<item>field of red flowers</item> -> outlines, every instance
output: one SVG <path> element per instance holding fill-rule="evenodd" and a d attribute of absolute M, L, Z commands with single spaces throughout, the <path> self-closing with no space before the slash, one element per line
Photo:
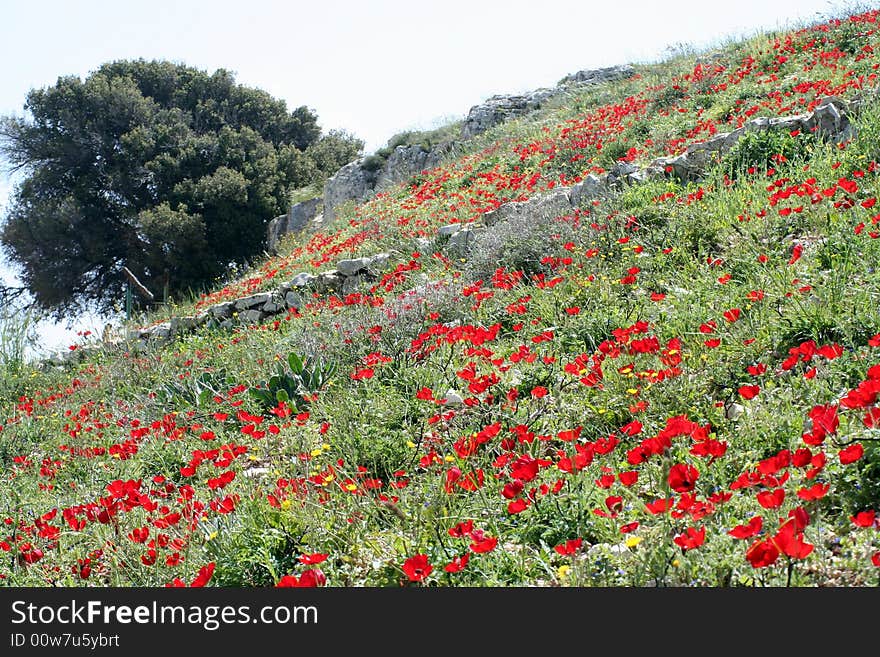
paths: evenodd
<path fill-rule="evenodd" d="M 329 270 L 340 258 L 391 252 L 391 266 L 358 292 L 314 296 L 285 316 L 228 331 L 205 327 L 164 344 L 110 346 L 64 368 L 36 369 L 5 383 L 0 436 L 0 576 L 6 584 L 30 586 L 866 586 L 880 580 L 880 275 L 880 209 L 877 204 L 880 106 L 875 99 L 879 10 L 782 33 L 762 36 L 711 53 L 640 66 L 633 78 L 582 90 L 475 139 L 470 152 L 350 210 L 323 231 L 289 240 L 286 254 L 193 303 L 197 309 L 287 282 L 297 273 Z M 745 139 L 695 181 L 659 177 L 620 187 L 560 216 L 531 216 L 481 229 L 477 248 L 466 254 L 449 250 L 436 229 L 452 223 L 480 225 L 484 213 L 599 175 L 621 160 L 641 166 L 758 118 L 811 112 L 827 96 L 858 102 L 851 136 L 839 142 L 793 130 Z"/>

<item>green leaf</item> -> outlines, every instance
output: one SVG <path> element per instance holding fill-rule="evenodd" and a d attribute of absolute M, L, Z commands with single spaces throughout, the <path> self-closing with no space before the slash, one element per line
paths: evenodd
<path fill-rule="evenodd" d="M 288 402 L 290 398 L 287 390 L 281 388 L 276 393 L 276 399 L 279 403 L 282 402 Z"/>
<path fill-rule="evenodd" d="M 288 361 L 290 368 L 294 374 L 298 374 L 302 373 L 303 369 L 303 361 L 295 352 L 291 352 L 288 357 Z"/>

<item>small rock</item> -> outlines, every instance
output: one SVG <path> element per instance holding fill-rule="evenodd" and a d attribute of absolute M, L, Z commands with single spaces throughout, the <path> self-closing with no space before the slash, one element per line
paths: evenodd
<path fill-rule="evenodd" d="M 312 284 L 316 277 L 309 273 L 305 272 L 301 272 L 294 276 L 294 278 L 290 281 L 289 285 L 292 287 L 306 287 Z"/>
<path fill-rule="evenodd" d="M 355 259 L 348 259 L 339 261 L 336 266 L 336 271 L 343 276 L 353 276 L 368 268 L 371 263 L 371 259 L 366 257 L 362 257 Z"/>
<path fill-rule="evenodd" d="M 272 293 L 260 293 L 234 300 L 235 309 L 239 311 L 260 307 L 271 301 Z"/>

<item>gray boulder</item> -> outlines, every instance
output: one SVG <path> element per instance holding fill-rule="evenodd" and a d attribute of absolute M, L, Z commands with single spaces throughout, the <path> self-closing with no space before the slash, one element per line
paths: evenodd
<path fill-rule="evenodd" d="M 271 254 L 275 254 L 280 240 L 284 235 L 299 232 L 305 229 L 309 222 L 314 220 L 322 203 L 322 198 L 315 198 L 292 205 L 288 213 L 275 218 L 269 222 L 267 230 L 267 251 Z"/>
<path fill-rule="evenodd" d="M 316 277 L 308 272 L 300 272 L 290 281 L 289 286 L 293 288 L 306 287 L 311 286 Z"/>
<path fill-rule="evenodd" d="M 258 308 L 263 306 L 272 300 L 272 293 L 259 293 L 250 296 L 237 299 L 234 302 L 235 309 L 240 312 L 253 308 Z"/>
<path fill-rule="evenodd" d="M 526 94 L 514 95 L 495 95 L 484 102 L 471 108 L 462 126 L 462 138 L 467 139 L 482 133 L 495 126 L 512 118 L 523 115 L 538 108 L 550 98 L 561 92 L 559 88 L 552 89 L 542 88 Z"/>
<path fill-rule="evenodd" d="M 372 197 L 377 173 L 365 170 L 362 165 L 363 160 L 358 160 L 342 167 L 325 183 L 323 196 L 324 206 L 323 217 L 326 222 L 332 221 L 336 215 L 336 208 L 350 201 L 360 203 Z"/>
<path fill-rule="evenodd" d="M 615 66 L 597 69 L 588 69 L 582 70 L 564 77 L 559 84 L 560 86 L 579 85 L 592 85 L 630 77 L 635 73 L 635 69 L 629 64 Z"/>
<path fill-rule="evenodd" d="M 528 216 L 533 217 L 537 220 L 542 218 L 550 219 L 572 213 L 572 205 L 569 195 L 569 188 L 558 187 L 546 193 L 534 196 L 526 201 L 505 203 L 494 210 L 484 213 L 481 218 L 481 222 L 487 226 L 491 226 L 499 222 L 508 220 L 516 216 Z"/>
<path fill-rule="evenodd" d="M 336 271 L 343 276 L 354 276 L 360 272 L 365 270 L 371 265 L 371 259 L 367 257 L 361 257 L 361 258 L 341 260 L 336 264 Z"/>
<path fill-rule="evenodd" d="M 601 177 L 591 173 L 584 177 L 582 181 L 572 186 L 569 192 L 569 197 L 571 205 L 576 208 L 584 206 L 592 200 L 607 195 L 607 189 L 605 183 L 605 176 Z"/>

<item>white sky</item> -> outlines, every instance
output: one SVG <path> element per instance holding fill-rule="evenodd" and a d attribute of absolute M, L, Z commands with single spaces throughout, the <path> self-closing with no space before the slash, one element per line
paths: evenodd
<path fill-rule="evenodd" d="M 343 128 L 365 140 L 368 153 L 403 129 L 430 128 L 450 118 L 462 118 L 471 106 L 496 93 L 519 92 L 552 85 L 569 72 L 623 63 L 652 61 L 662 57 L 668 46 L 683 43 L 706 47 L 733 35 L 751 35 L 761 29 L 777 29 L 839 11 L 845 4 L 823 0 L 679 0 L 612 2 L 553 0 L 508 0 L 500 3 L 475 0 L 292 1 L 254 0 L 185 1 L 181 0 L 0 0 L 0 115 L 20 114 L 28 90 L 53 84 L 60 75 L 86 75 L 106 61 L 131 58 L 168 59 L 211 71 L 221 67 L 234 72 L 239 83 L 263 89 L 294 107 L 305 105 L 316 111 L 322 129 Z M 63 348 L 75 339 L 75 332 L 46 324 L 42 332 L 48 348 Z M 0 205 L 8 198 L 10 181 L 0 174 Z M 10 271 L 0 265 L 0 274 L 10 281 Z"/>

